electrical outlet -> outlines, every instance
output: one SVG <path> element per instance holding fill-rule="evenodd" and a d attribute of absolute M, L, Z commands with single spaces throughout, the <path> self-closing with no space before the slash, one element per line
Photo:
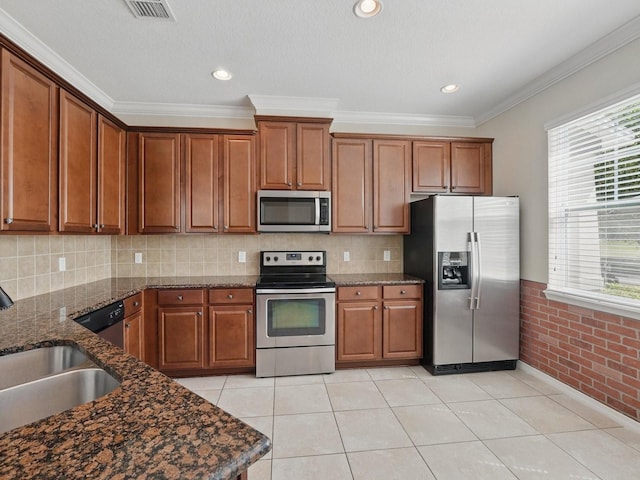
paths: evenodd
<path fill-rule="evenodd" d="M 143 262 L 142 253 L 138 252 L 137 251 L 134 255 L 134 263 L 137 264 L 142 264 Z"/>
<path fill-rule="evenodd" d="M 350 253 L 349 251 L 345 251 L 344 253 L 343 251 L 343 261 L 347 262 L 350 261 Z"/>
<path fill-rule="evenodd" d="M 241 263 L 246 263 L 246 252 L 244 251 L 239 251 L 238 254 L 238 262 Z"/>
<path fill-rule="evenodd" d="M 59 257 L 58 261 L 59 267 L 59 271 L 61 272 L 66 271 L 66 258 L 64 257 Z"/>
<path fill-rule="evenodd" d="M 67 311 L 66 307 L 61 307 L 59 310 L 59 318 L 60 322 L 66 321 Z"/>
<path fill-rule="evenodd" d="M 391 259 L 390 250 L 384 250 L 383 257 L 384 261 L 388 262 Z"/>

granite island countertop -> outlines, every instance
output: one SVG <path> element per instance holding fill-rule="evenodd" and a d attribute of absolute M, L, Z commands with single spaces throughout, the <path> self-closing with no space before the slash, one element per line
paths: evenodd
<path fill-rule="evenodd" d="M 171 379 L 107 342 L 75 322 L 72 318 L 151 287 L 234 287 L 255 285 L 256 277 L 180 277 L 176 278 L 117 279 L 105 280 L 21 300 L 8 310 L 0 311 L 0 355 L 43 346 L 75 344 L 96 363 L 121 382 L 120 387 L 99 399 L 0 435 L 0 478 L 89 478 L 122 479 L 129 478 L 222 479 L 235 478 L 271 449 L 271 441 L 267 437 L 226 412 L 198 396 Z"/>

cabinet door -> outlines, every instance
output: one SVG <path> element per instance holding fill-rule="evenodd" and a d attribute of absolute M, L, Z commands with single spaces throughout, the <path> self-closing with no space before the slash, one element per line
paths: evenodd
<path fill-rule="evenodd" d="M 254 318 L 252 305 L 218 305 L 209 307 L 209 366 L 213 368 L 224 367 L 255 367 Z"/>
<path fill-rule="evenodd" d="M 162 232 L 173 233 L 180 231 L 180 171 L 179 134 L 142 133 L 139 138 L 139 232 L 144 233 L 158 233 Z"/>
<path fill-rule="evenodd" d="M 451 146 L 449 142 L 413 142 L 413 156 L 412 189 L 414 192 L 437 193 L 445 193 L 449 191 L 450 179 L 450 166 Z"/>
<path fill-rule="evenodd" d="M 351 302 L 349 303 L 338 303 L 337 336 L 337 361 L 346 361 L 376 360 L 382 358 L 381 348 L 382 344 L 382 321 L 378 302 Z"/>
<path fill-rule="evenodd" d="M 97 212 L 98 232 L 106 234 L 123 234 L 125 218 L 125 189 L 126 131 L 102 116 L 98 114 L 98 150 L 97 173 Z"/>
<path fill-rule="evenodd" d="M 367 233 L 370 229 L 371 201 L 371 171 L 372 167 L 371 146 L 371 140 L 351 139 L 341 139 L 333 139 L 332 156 L 332 231 L 339 233 Z"/>
<path fill-rule="evenodd" d="M 420 301 L 390 301 L 384 302 L 383 311 L 383 358 L 388 359 L 397 359 L 420 358 L 422 354 L 422 310 Z"/>
<path fill-rule="evenodd" d="M 1 209 L 2 216 L 0 230 L 15 231 L 55 231 L 57 227 L 57 167 L 58 121 L 57 98 L 58 92 L 55 84 L 30 66 L 5 50 L 2 51 L 1 88 L 0 94 L 1 124 Z"/>
<path fill-rule="evenodd" d="M 258 125 L 260 168 L 260 189 L 293 189 L 293 162 L 295 162 L 296 146 L 296 122 L 271 122 L 261 121 Z"/>
<path fill-rule="evenodd" d="M 297 124 L 296 145 L 296 188 L 300 190 L 328 190 L 330 186 L 329 131 L 329 126 L 326 124 L 304 123 Z"/>
<path fill-rule="evenodd" d="M 223 209 L 224 232 L 231 233 L 256 233 L 255 217 L 256 199 L 255 176 L 255 137 L 246 135 L 225 135 L 223 140 L 224 146 L 223 188 L 224 192 Z"/>
<path fill-rule="evenodd" d="M 143 359 L 144 351 L 143 322 L 142 310 L 129 316 L 124 319 L 124 348 L 126 352 L 141 360 Z"/>
<path fill-rule="evenodd" d="M 375 140 L 373 144 L 373 200 L 374 232 L 391 233 L 409 233 L 409 205 L 411 189 L 411 141 L 397 141 Z"/>
<path fill-rule="evenodd" d="M 451 145 L 451 189 L 452 193 L 485 193 L 485 165 L 484 144 L 478 143 L 463 143 L 453 142 Z"/>
<path fill-rule="evenodd" d="M 184 157 L 185 169 L 185 232 L 217 232 L 219 223 L 219 164 L 218 157 L 219 135 L 184 135 L 185 151 Z"/>
<path fill-rule="evenodd" d="M 159 370 L 171 370 L 204 368 L 204 319 L 202 307 L 169 307 L 158 309 L 159 363 Z"/>
<path fill-rule="evenodd" d="M 60 196 L 59 221 L 59 231 L 70 232 L 89 233 L 97 231 L 96 213 L 97 197 L 96 191 L 97 183 L 96 139 L 97 117 L 95 110 L 62 89 L 60 95 L 60 135 L 59 146 L 60 150 L 59 173 Z"/>

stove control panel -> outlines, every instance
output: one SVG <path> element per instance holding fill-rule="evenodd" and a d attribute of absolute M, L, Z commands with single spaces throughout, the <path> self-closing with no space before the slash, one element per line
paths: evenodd
<path fill-rule="evenodd" d="M 326 265 L 326 251 L 262 251 L 261 256 L 262 266 L 322 266 Z"/>

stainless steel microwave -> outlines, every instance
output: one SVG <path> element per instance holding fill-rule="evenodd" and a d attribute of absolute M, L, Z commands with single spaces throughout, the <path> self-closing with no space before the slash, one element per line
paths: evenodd
<path fill-rule="evenodd" d="M 295 191 L 259 190 L 257 197 L 258 231 L 265 232 L 331 232 L 331 193 L 324 191 Z"/>

